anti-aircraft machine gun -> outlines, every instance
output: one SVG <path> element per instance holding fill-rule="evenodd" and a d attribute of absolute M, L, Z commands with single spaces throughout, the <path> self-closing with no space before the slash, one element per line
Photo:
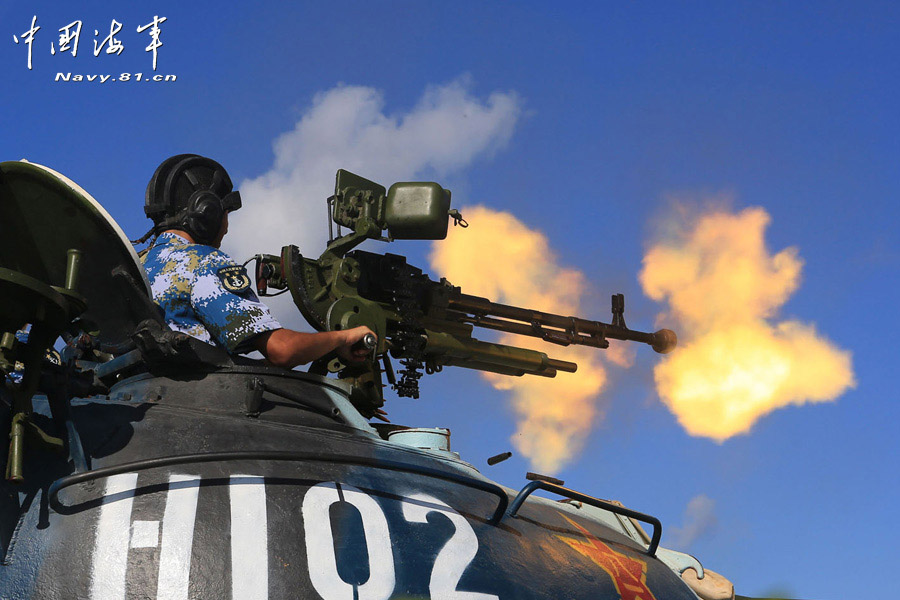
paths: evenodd
<path fill-rule="evenodd" d="M 368 325 L 378 336 L 370 364 L 346 366 L 331 358 L 313 365 L 309 372 L 287 371 L 224 351 L 167 328 L 151 299 L 149 285 L 134 249 L 116 223 L 86 191 L 55 171 L 23 161 L 0 163 L 0 431 L 9 432 L 9 452 L 0 452 L 5 476 L 0 482 L 0 599 L 119 600 L 136 596 L 184 600 L 188 598 L 370 600 L 557 600 L 561 599 L 722 600 L 734 597 L 729 583 L 705 570 L 695 558 L 660 547 L 662 525 L 655 517 L 565 487 L 559 480 L 535 475 L 520 491 L 498 485 L 449 448 L 449 430 L 370 424 L 368 420 L 383 403 L 382 376 L 402 395 L 416 396 L 420 375 L 454 365 L 506 374 L 550 377 L 577 367 L 533 350 L 473 339 L 474 327 L 537 337 L 554 343 L 606 347 L 608 339 L 636 340 L 664 353 L 676 344 L 673 332 L 642 333 L 625 327 L 622 296 L 615 296 L 610 324 L 506 306 L 466 294 L 446 281 L 434 282 L 400 257 L 353 250 L 365 239 L 442 239 L 451 219 L 463 223 L 446 190 L 434 183 L 398 183 L 388 189 L 340 170 L 328 217 L 351 233 L 333 237 L 321 258 L 309 260 L 290 245 L 278 256 L 257 256 L 257 290 L 288 290 L 307 321 L 320 330 Z M 532 494 L 537 490 L 561 496 L 561 503 Z M 394 374 L 389 355 L 403 367 Z"/>
<path fill-rule="evenodd" d="M 455 225 L 467 226 L 460 213 L 451 207 L 451 193 L 434 182 L 397 182 L 389 189 L 347 171 L 338 170 L 334 195 L 328 199 L 330 241 L 324 253 L 317 259 L 303 257 L 296 246 L 284 246 L 280 256 L 260 255 L 256 257 L 257 292 L 266 297 L 270 289 L 289 290 L 294 302 L 307 321 L 319 331 L 345 329 L 365 324 L 379 336 L 375 355 L 382 358 L 361 367 L 341 365 L 338 359 L 315 365 L 313 372 L 331 371 L 354 383 L 354 404 L 368 418 L 384 403 L 382 373 L 399 396 L 418 398 L 421 372 L 434 373 L 446 366 L 458 366 L 512 376 L 535 375 L 554 378 L 558 371 L 575 372 L 577 364 L 551 358 L 543 352 L 474 339 L 473 330 L 477 327 L 539 338 L 561 346 L 576 345 L 607 348 L 609 339 L 636 341 L 651 345 L 656 352 L 667 353 L 677 345 L 674 331 L 663 329 L 651 334 L 629 329 L 624 321 L 624 295 L 612 295 L 612 323 L 605 323 L 500 304 L 464 293 L 445 279 L 435 282 L 400 255 L 374 253 L 353 249 L 366 240 L 440 240 L 446 238 L 451 218 Z M 334 238 L 332 223 L 351 232 Z M 403 368 L 395 371 L 388 356 L 398 359 Z"/>

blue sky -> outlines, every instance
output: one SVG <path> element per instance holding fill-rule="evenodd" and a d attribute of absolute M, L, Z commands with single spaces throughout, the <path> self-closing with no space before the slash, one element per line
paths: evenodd
<path fill-rule="evenodd" d="M 346 151 L 353 160 L 396 179 L 435 177 L 454 192 L 454 202 L 513 212 L 527 226 L 545 233 L 561 265 L 580 270 L 591 283 L 584 316 L 607 320 L 609 292 L 626 293 L 628 325 L 650 330 L 662 306 L 645 297 L 637 279 L 644 253 L 675 197 L 698 202 L 726 196 L 734 210 L 760 205 L 772 218 L 765 239 L 774 252 L 794 245 L 805 262 L 800 286 L 779 313 L 812 324 L 838 347 L 851 352 L 857 385 L 833 402 L 781 409 L 761 419 L 749 433 L 720 443 L 688 435 L 658 398 L 651 371 L 660 357 L 641 347 L 630 370 L 612 370 L 603 399 L 607 417 L 593 428 L 580 454 L 557 474 L 571 487 L 657 515 L 668 531 L 689 526 L 686 508 L 698 495 L 711 499 L 706 529 L 683 547 L 735 583 L 739 594 L 760 595 L 778 589 L 805 598 L 891 597 L 899 592 L 885 547 L 900 533 L 892 512 L 900 503 L 896 387 L 900 250 L 897 199 L 900 9 L 889 3 L 491 3 L 335 2 L 323 3 L 67 3 L 37 2 L 26 8 L 6 2 L 0 9 L 0 69 L 4 81 L 0 122 L 0 160 L 27 158 L 61 171 L 92 193 L 134 238 L 148 227 L 141 210 L 146 182 L 162 158 L 180 152 L 203 153 L 224 163 L 234 180 L 263 191 L 266 174 L 279 173 L 273 144 L 321 106 L 323 95 L 357 89 L 375 92 L 374 115 L 402 129 L 405 116 L 421 112 L 425 91 L 455 86 L 473 107 L 489 107 L 492 93 L 513 101 L 507 121 L 489 119 L 496 132 L 449 142 L 451 159 L 370 157 L 347 140 L 330 149 L 327 131 L 318 139 L 325 153 Z M 396 423 L 452 428 L 454 449 L 475 463 L 509 448 L 517 424 L 507 396 L 466 370 L 449 370 L 423 382 L 423 400 L 390 400 L 387 407 Z M 55 73 L 110 74 L 152 72 L 148 35 L 134 29 L 164 15 L 156 74 L 177 74 L 177 82 L 61 82 Z M 297 242 L 308 255 L 319 252 L 309 233 L 324 228 L 321 199 L 296 222 Z M 49 54 L 57 29 L 79 18 L 84 23 L 78 56 Z M 123 23 L 123 54 L 93 56 L 94 28 L 104 37 L 113 18 Z M 519 455 L 485 472 L 505 485 L 518 486 L 530 464 Z M 320 173 L 284 165 L 279 172 L 304 184 L 297 198 L 330 182 L 334 169 Z M 13 43 L 38 17 L 30 71 L 26 45 Z M 405 245 L 413 263 L 427 268 L 427 246 Z M 257 210 L 257 227 L 280 219 Z M 254 212 L 251 193 L 240 216 Z"/>

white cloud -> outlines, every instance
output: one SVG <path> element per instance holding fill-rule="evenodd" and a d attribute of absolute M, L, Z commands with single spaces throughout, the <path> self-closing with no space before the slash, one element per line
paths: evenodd
<path fill-rule="evenodd" d="M 684 512 L 682 527 L 672 527 L 669 531 L 669 540 L 668 544 L 675 548 L 686 549 L 698 539 L 713 532 L 719 523 L 715 513 L 715 501 L 704 494 L 700 494 L 689 501 Z"/>
<path fill-rule="evenodd" d="M 271 169 L 259 177 L 242 182 L 239 187 L 246 208 L 234 214 L 223 248 L 236 259 L 243 260 L 259 251 L 277 254 L 283 245 L 296 244 L 305 256 L 318 256 L 324 248 L 327 238 L 325 199 L 333 193 L 334 174 L 340 167 L 387 185 L 399 180 L 414 180 L 426 171 L 442 175 L 463 169 L 477 158 L 489 157 L 508 142 L 522 114 L 521 101 L 514 92 L 492 92 L 486 99 L 472 95 L 469 77 L 463 77 L 444 85 L 427 87 L 416 105 L 406 113 L 386 114 L 383 93 L 371 87 L 341 85 L 316 95 L 310 108 L 291 131 L 280 136 L 273 144 L 275 159 Z M 288 326 L 299 326 L 297 312 L 285 302 L 270 303 L 277 316 Z"/>

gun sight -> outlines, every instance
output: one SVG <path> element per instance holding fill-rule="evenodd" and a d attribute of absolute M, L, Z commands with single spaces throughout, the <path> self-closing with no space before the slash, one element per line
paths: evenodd
<path fill-rule="evenodd" d="M 341 169 L 336 176 L 335 194 L 329 199 L 331 220 L 340 227 L 345 227 L 366 238 L 381 239 L 384 231 L 388 233 L 387 241 L 398 239 L 421 240 L 438 240 L 446 238 L 450 215 L 451 192 L 434 182 L 397 182 L 387 190 L 383 186 Z"/>

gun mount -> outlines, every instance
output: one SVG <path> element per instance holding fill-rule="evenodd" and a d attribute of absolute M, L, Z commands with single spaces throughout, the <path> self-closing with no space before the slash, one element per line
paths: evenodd
<path fill-rule="evenodd" d="M 435 182 L 399 182 L 388 188 L 343 170 L 337 171 L 334 196 L 328 197 L 330 241 L 319 259 L 303 257 L 296 246 L 284 246 L 280 256 L 256 255 L 257 292 L 264 296 L 271 290 L 289 290 L 294 302 L 307 321 L 317 330 L 339 330 L 365 324 L 379 336 L 374 360 L 362 367 L 343 365 L 336 359 L 315 364 L 311 370 L 337 372 L 342 379 L 352 379 L 357 393 L 355 404 L 368 417 L 383 404 L 382 372 L 399 395 L 418 398 L 418 381 L 423 373 L 439 372 L 444 366 L 458 366 L 514 376 L 531 375 L 554 377 L 558 371 L 575 372 L 576 363 L 554 359 L 539 351 L 475 339 L 472 331 L 477 327 L 538 338 L 561 346 L 576 345 L 607 348 L 611 339 L 644 342 L 662 354 L 674 349 L 677 336 L 667 328 L 651 334 L 629 329 L 624 321 L 624 295 L 612 295 L 612 323 L 606 323 L 505 305 L 464 293 L 445 279 L 434 281 L 399 255 L 366 252 L 353 249 L 368 238 L 390 242 L 397 239 L 436 240 L 445 239 L 451 218 L 455 225 L 468 226 L 458 211 L 450 208 L 451 194 Z M 396 376 L 388 356 L 396 358 L 402 366 Z M 338 236 L 333 235 L 332 223 L 338 225 Z M 350 232 L 341 236 L 341 227 L 349 228 Z"/>

